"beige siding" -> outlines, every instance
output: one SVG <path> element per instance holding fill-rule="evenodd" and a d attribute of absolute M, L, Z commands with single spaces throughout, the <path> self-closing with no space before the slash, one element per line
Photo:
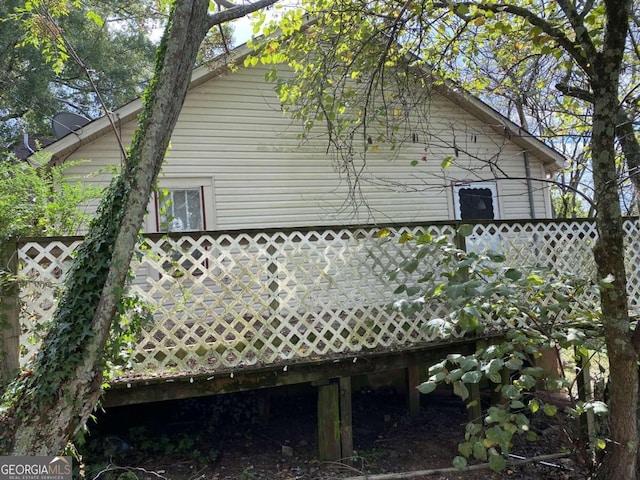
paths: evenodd
<path fill-rule="evenodd" d="M 213 185 L 211 198 L 206 199 L 206 208 L 215 211 L 210 229 L 255 228 L 339 224 L 405 222 L 452 219 L 454 215 L 452 184 L 463 181 L 492 181 L 497 173 L 523 180 L 497 180 L 501 218 L 518 219 L 530 217 L 523 153 L 521 149 L 443 97 L 433 97 L 425 130 L 419 133 L 419 142 L 405 144 L 399 152 L 391 152 L 382 144 L 376 153 L 368 153 L 365 167 L 358 161 L 354 167 L 361 170 L 357 192 L 352 191 L 346 174 L 334 168 L 335 158 L 326 154 L 326 140 L 319 125 L 312 139 L 298 140 L 299 127 L 282 113 L 272 85 L 264 82 L 264 69 L 240 69 L 236 72 L 215 78 L 190 91 L 172 138 L 171 146 L 160 180 L 160 186 L 176 177 L 189 178 L 195 186 L 199 183 Z M 119 150 L 112 135 L 107 135 L 79 149 L 70 158 L 92 160 L 70 170 L 74 174 L 88 174 L 120 162 Z M 533 182 L 536 217 L 549 217 L 547 189 L 541 182 Z M 440 162 L 447 155 L 455 155 L 452 138 L 455 134 L 458 151 L 456 163 L 444 172 Z M 541 163 L 532 155 L 530 159 L 533 174 L 544 178 Z M 132 122 L 122 128 L 123 138 L 128 145 L 136 122 Z M 102 173 L 91 177 L 89 181 L 107 184 L 110 174 Z M 496 168 L 492 169 L 478 159 L 495 161 Z M 427 161 L 411 167 L 412 160 L 419 160 L 425 154 Z"/>

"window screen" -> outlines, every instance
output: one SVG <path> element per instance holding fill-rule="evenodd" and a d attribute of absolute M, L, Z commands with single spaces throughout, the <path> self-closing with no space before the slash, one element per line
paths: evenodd
<path fill-rule="evenodd" d="M 205 230 L 203 216 L 202 197 L 200 188 L 192 189 L 178 189 L 164 190 L 158 198 L 159 224 L 160 230 L 172 232 Z"/>
<path fill-rule="evenodd" d="M 491 189 L 487 188 L 461 188 L 457 191 L 459 196 L 460 214 L 461 220 L 480 219 L 495 219 L 495 211 L 493 201 L 493 193 Z"/>

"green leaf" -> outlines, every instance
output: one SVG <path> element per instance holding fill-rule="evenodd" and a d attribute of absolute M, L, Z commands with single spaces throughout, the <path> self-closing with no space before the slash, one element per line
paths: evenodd
<path fill-rule="evenodd" d="M 402 266 L 403 270 L 407 272 L 408 273 L 412 273 L 418 268 L 419 264 L 419 260 L 417 259 L 413 259 L 408 262 Z"/>
<path fill-rule="evenodd" d="M 612 274 L 608 274 L 605 278 L 601 279 L 599 283 L 602 289 L 614 289 L 615 287 L 614 283 L 615 279 Z"/>
<path fill-rule="evenodd" d="M 453 163 L 455 159 L 451 156 L 447 156 L 442 160 L 441 164 L 441 168 L 444 169 L 448 169 Z"/>
<path fill-rule="evenodd" d="M 461 455 L 467 458 L 468 458 L 472 455 L 473 451 L 473 444 L 469 442 L 463 442 L 458 445 L 458 450 Z"/>
<path fill-rule="evenodd" d="M 481 372 L 476 370 L 477 371 L 469 371 L 464 374 L 461 379 L 464 383 L 471 384 L 476 384 L 480 382 L 482 378 L 482 374 Z"/>
<path fill-rule="evenodd" d="M 521 279 L 523 275 L 520 271 L 514 268 L 509 268 L 505 270 L 504 275 L 507 278 L 514 281 L 517 281 Z"/>
<path fill-rule="evenodd" d="M 448 380 L 451 382 L 456 382 L 461 379 L 464 374 L 465 373 L 463 369 L 459 368 L 450 372 L 448 376 Z"/>
<path fill-rule="evenodd" d="M 547 416 L 552 417 L 556 415 L 558 410 L 556 406 L 552 404 L 548 403 L 546 403 L 543 407 L 543 411 Z"/>
<path fill-rule="evenodd" d="M 506 257 L 502 254 L 493 250 L 489 250 L 485 252 L 485 253 L 490 260 L 497 263 L 502 263 L 506 261 Z"/>
<path fill-rule="evenodd" d="M 504 365 L 504 361 L 500 358 L 496 358 L 491 360 L 488 364 L 486 368 L 487 373 L 492 376 L 497 374 L 499 376 L 500 372 Z M 502 381 L 501 377 L 498 377 L 498 381 L 493 383 L 499 383 Z"/>
<path fill-rule="evenodd" d="M 529 406 L 529 410 L 533 413 L 535 413 L 539 410 L 540 406 L 539 401 L 536 399 L 532 399 L 529 403 L 528 408 Z"/>
<path fill-rule="evenodd" d="M 460 456 L 456 456 L 453 460 L 453 464 L 455 468 L 462 469 L 464 469 L 467 465 L 467 461 L 464 457 Z"/>
<path fill-rule="evenodd" d="M 467 399 L 469 396 L 469 392 L 467 388 L 462 382 L 458 381 L 457 381 L 453 383 L 453 388 L 454 394 L 455 394 L 460 397 L 463 401 Z"/>
<path fill-rule="evenodd" d="M 522 360 L 516 358 L 512 358 L 505 362 L 504 366 L 508 368 L 510 370 L 514 370 L 514 371 L 518 370 L 522 368 L 523 364 Z"/>
<path fill-rule="evenodd" d="M 474 225 L 470 224 L 463 224 L 461 225 L 460 225 L 457 231 L 457 234 L 466 237 L 472 234 L 474 229 Z"/>
<path fill-rule="evenodd" d="M 87 19 L 88 19 L 94 22 L 97 26 L 101 27 L 104 25 L 104 21 L 100 15 L 95 12 L 91 10 L 90 10 L 86 12 Z"/>
<path fill-rule="evenodd" d="M 421 288 L 418 286 L 413 286 L 406 289 L 406 295 L 410 297 L 418 294 L 421 293 Z"/>
<path fill-rule="evenodd" d="M 487 450 L 486 448 L 481 441 L 477 441 L 473 446 L 473 456 L 478 460 L 482 461 L 486 461 L 487 459 Z"/>
<path fill-rule="evenodd" d="M 508 399 L 516 399 L 520 397 L 520 392 L 516 386 L 512 385 L 506 385 L 502 387 L 502 396 Z"/>
<path fill-rule="evenodd" d="M 478 367 L 479 363 L 477 359 L 473 357 L 470 357 L 466 358 L 460 362 L 460 367 L 466 371 L 473 370 L 471 369 L 475 369 Z"/>
<path fill-rule="evenodd" d="M 433 392 L 437 387 L 437 383 L 432 381 L 426 381 L 428 382 L 424 382 L 417 386 L 418 391 L 423 394 L 427 394 Z"/>
<path fill-rule="evenodd" d="M 489 463 L 491 470 L 492 470 L 499 473 L 503 471 L 506 467 L 506 461 L 501 455 L 497 454 L 490 454 L 489 459 Z"/>

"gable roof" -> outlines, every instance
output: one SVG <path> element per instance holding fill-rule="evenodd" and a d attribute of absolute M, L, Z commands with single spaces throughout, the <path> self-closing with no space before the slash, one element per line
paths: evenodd
<path fill-rule="evenodd" d="M 564 168 L 565 156 L 519 126 L 478 98 L 460 88 L 449 83 L 435 85 L 437 92 L 486 124 L 498 133 L 507 137 L 514 143 L 523 149 L 532 153 L 543 162 L 546 171 L 551 173 Z M 57 140 L 45 149 L 52 154 L 50 163 L 55 164 L 63 162 L 65 158 L 81 147 L 111 132 L 111 123 L 117 127 L 135 119 L 142 108 L 142 98 L 138 98 L 110 113 L 111 121 L 105 116 L 99 118 Z M 242 62 L 253 50 L 245 44 L 214 59 L 203 66 L 198 67 L 193 71 L 189 89 L 195 88 L 213 78 L 232 71 L 231 66 Z"/>

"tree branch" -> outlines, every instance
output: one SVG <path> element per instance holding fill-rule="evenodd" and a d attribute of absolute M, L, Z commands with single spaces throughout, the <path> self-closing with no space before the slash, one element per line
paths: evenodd
<path fill-rule="evenodd" d="M 455 473 L 490 469 L 490 466 L 487 462 L 482 464 L 468 466 L 460 469 L 455 467 L 433 469 L 409 472 L 367 475 L 351 477 L 348 477 L 343 480 L 391 480 L 412 479 L 430 475 L 446 473 Z M 521 465 L 527 463 L 554 460 L 568 457 L 570 454 L 562 453 L 542 455 L 526 459 L 510 460 L 508 465 Z"/>
<path fill-rule="evenodd" d="M 562 9 L 566 17 L 569 21 L 578 41 L 587 55 L 587 58 L 595 58 L 597 51 L 589 35 L 588 29 L 585 27 L 583 19 L 577 10 L 575 5 L 567 0 L 558 0 L 558 3 Z"/>
<path fill-rule="evenodd" d="M 218 12 L 208 14 L 208 27 L 212 28 L 217 25 L 245 16 L 256 11 L 272 5 L 278 2 L 280 0 L 258 0 L 257 2 L 244 5 L 236 5 L 226 0 L 214 0 L 219 5 L 224 6 L 228 6 L 228 9 Z"/>
<path fill-rule="evenodd" d="M 562 82 L 560 82 L 555 85 L 555 88 L 561 92 L 564 95 L 568 96 L 591 103 L 595 102 L 594 101 L 594 97 L 592 92 L 578 87 L 574 87 Z"/>
<path fill-rule="evenodd" d="M 473 6 L 480 11 L 490 12 L 496 14 L 502 14 L 507 13 L 523 19 L 533 26 L 537 26 L 545 33 L 556 41 L 574 60 L 587 75 L 591 77 L 593 71 L 592 62 L 587 55 L 583 55 L 583 50 L 577 47 L 575 43 L 561 30 L 557 28 L 545 19 L 540 17 L 524 7 L 510 4 L 496 4 L 472 2 L 461 2 L 457 3 L 445 2 L 434 3 L 434 7 L 451 9 L 453 4 L 455 12 L 455 5 Z"/>

